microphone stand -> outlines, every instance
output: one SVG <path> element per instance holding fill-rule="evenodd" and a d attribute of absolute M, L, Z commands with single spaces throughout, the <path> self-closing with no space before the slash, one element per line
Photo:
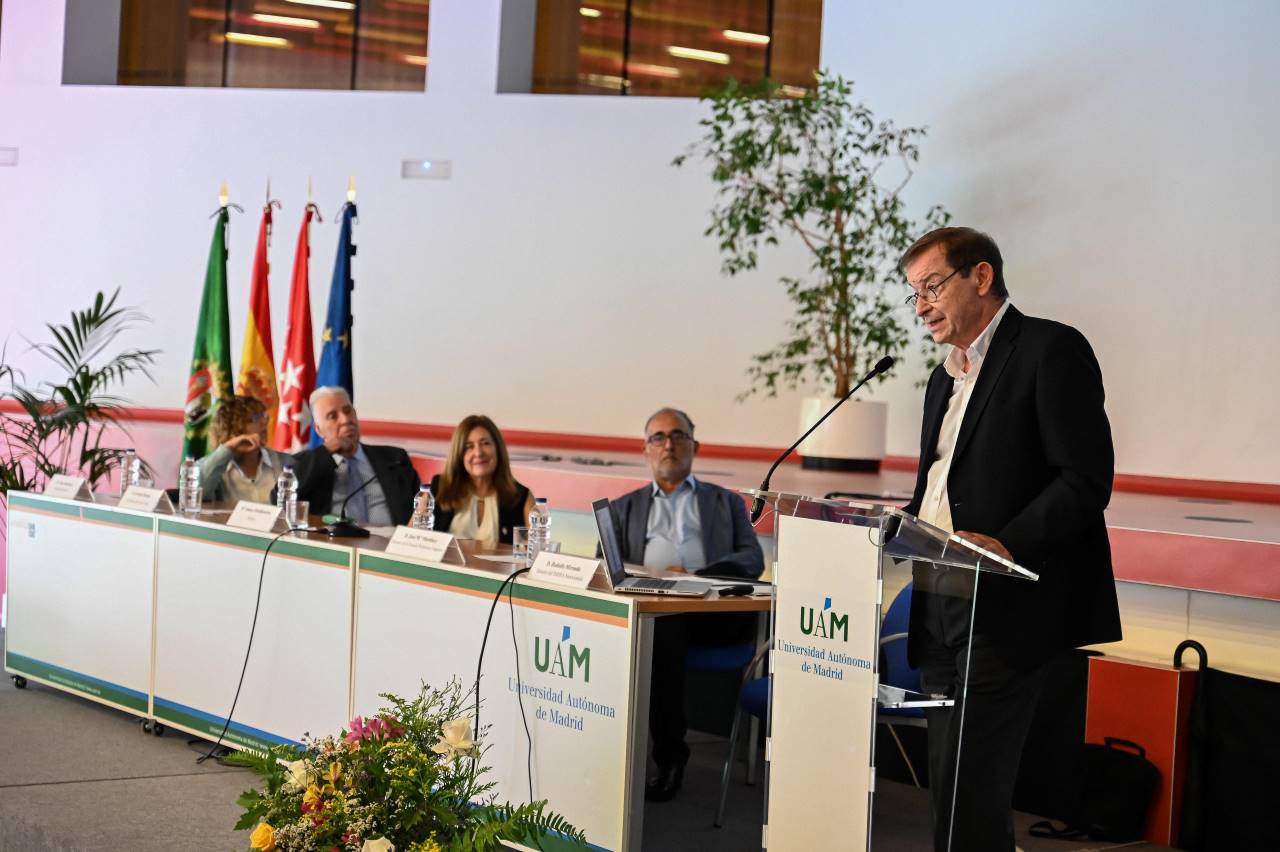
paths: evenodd
<path fill-rule="evenodd" d="M 771 477 L 782 462 L 833 413 L 856 392 L 875 377 L 889 370 L 894 365 L 894 358 L 885 355 L 866 376 L 865 376 L 844 396 L 839 400 L 772 463 L 758 490 L 764 492 L 769 490 Z M 756 523 L 763 511 L 765 499 L 761 494 L 755 498 L 751 509 L 750 520 L 752 524 Z"/>
<path fill-rule="evenodd" d="M 378 478 L 376 473 L 360 485 L 345 498 L 340 509 L 339 516 L 334 522 L 325 526 L 324 531 L 329 537 L 358 538 L 370 537 L 371 533 L 366 529 L 360 526 L 350 519 L 346 517 L 345 512 L 349 502 L 352 498 L 370 484 Z"/>

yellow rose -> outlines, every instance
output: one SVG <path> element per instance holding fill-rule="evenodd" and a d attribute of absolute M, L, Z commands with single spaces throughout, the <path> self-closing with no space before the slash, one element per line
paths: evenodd
<path fill-rule="evenodd" d="M 276 849 L 274 837 L 274 829 L 268 824 L 263 822 L 251 833 L 250 840 L 250 848 L 267 852 L 271 852 Z"/>
<path fill-rule="evenodd" d="M 362 846 L 362 852 L 395 852 L 395 848 L 393 844 L 385 838 L 377 838 L 375 839 L 365 840 Z"/>

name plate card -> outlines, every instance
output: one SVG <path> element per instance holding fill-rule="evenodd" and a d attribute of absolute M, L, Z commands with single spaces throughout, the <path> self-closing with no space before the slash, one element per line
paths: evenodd
<path fill-rule="evenodd" d="M 153 513 L 163 509 L 172 515 L 174 510 L 171 502 L 163 489 L 139 486 L 135 485 L 128 488 L 117 504 L 117 508 Z"/>
<path fill-rule="evenodd" d="M 450 551 L 455 551 L 458 559 L 463 559 L 461 550 L 453 535 L 444 532 L 425 530 L 404 526 L 397 526 L 386 548 L 386 552 L 396 555 L 413 557 L 429 561 L 442 561 Z"/>
<path fill-rule="evenodd" d="M 600 566 L 600 560 L 543 551 L 538 553 L 530 571 L 530 576 L 549 583 L 583 589 L 587 588 Z"/>
<path fill-rule="evenodd" d="M 63 474 L 56 474 L 49 479 L 43 492 L 45 496 L 74 500 L 86 500 L 90 502 L 94 501 L 93 495 L 88 486 L 85 478 Z"/>
<path fill-rule="evenodd" d="M 275 525 L 281 513 L 281 508 L 273 505 L 253 503 L 249 501 L 240 500 L 228 520 L 226 525 L 261 532 L 272 532 Z"/>

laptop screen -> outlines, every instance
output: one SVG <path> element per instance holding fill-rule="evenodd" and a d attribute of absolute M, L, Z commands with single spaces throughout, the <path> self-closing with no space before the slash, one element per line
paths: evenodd
<path fill-rule="evenodd" d="M 592 502 L 592 506 L 607 570 L 614 586 L 626 579 L 624 564 L 617 532 L 613 519 L 611 504 L 607 498 Z"/>

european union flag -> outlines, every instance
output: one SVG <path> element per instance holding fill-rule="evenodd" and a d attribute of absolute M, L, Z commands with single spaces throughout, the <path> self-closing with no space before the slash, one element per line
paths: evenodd
<path fill-rule="evenodd" d="M 351 271 L 351 258 L 356 254 L 356 247 L 352 243 L 352 223 L 357 214 L 356 205 L 349 202 L 342 209 L 341 228 L 330 291 L 326 319 L 321 336 L 321 356 L 316 378 L 316 387 L 342 386 L 354 398 L 352 359 L 352 335 L 351 292 L 354 286 Z M 311 447 L 323 443 L 313 429 L 311 437 Z"/>

